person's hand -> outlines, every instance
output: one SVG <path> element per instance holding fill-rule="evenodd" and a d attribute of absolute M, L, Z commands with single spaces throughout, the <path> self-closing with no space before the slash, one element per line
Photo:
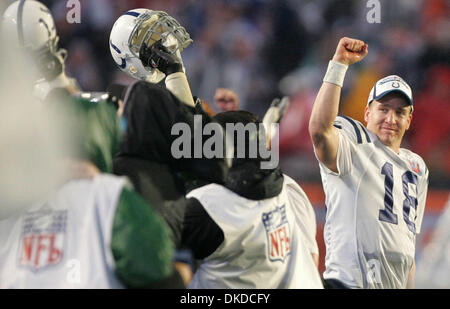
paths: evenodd
<path fill-rule="evenodd" d="M 191 282 L 193 277 L 193 273 L 190 266 L 188 264 L 181 262 L 175 262 L 174 265 L 175 270 L 177 271 L 182 279 L 184 284 L 187 286 L 188 286 L 190 282 Z"/>
<path fill-rule="evenodd" d="M 222 112 L 229 111 L 238 110 L 239 106 L 239 99 L 237 95 L 233 90 L 224 88 L 218 88 L 215 93 L 214 99 L 216 104 L 218 107 Z"/>
<path fill-rule="evenodd" d="M 358 62 L 364 59 L 368 52 L 368 44 L 360 40 L 344 37 L 339 41 L 339 42 L 335 53 L 333 57 L 333 61 L 336 61 L 346 65 L 350 65 Z"/>
<path fill-rule="evenodd" d="M 272 124 L 276 123 L 280 123 L 283 116 L 290 104 L 290 99 L 286 96 L 281 99 L 276 98 L 272 101 L 271 105 L 264 115 L 262 123 L 264 124 L 266 132 L 266 141 L 267 149 L 270 150 L 271 148 L 271 141 L 275 136 L 278 131 L 272 128 Z"/>
<path fill-rule="evenodd" d="M 280 123 L 281 120 L 285 112 L 289 106 L 290 105 L 290 101 L 289 97 L 286 96 L 281 99 L 277 98 L 273 99 L 273 100 L 269 108 L 266 112 L 263 118 L 263 123 L 267 123 L 268 126 L 271 123 Z"/>
<path fill-rule="evenodd" d="M 139 58 L 142 62 L 145 67 L 149 67 L 156 68 L 165 74 L 168 75 L 178 72 L 183 72 L 183 67 L 181 61 L 175 54 L 171 54 L 165 46 L 163 46 L 161 40 L 159 40 L 150 47 L 149 48 L 146 44 L 142 44 L 139 54 Z"/>

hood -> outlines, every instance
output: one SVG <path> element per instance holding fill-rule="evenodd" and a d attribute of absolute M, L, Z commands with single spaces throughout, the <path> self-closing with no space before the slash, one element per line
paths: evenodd
<path fill-rule="evenodd" d="M 253 200 L 260 200 L 275 197 L 281 193 L 284 179 L 281 171 L 279 167 L 272 169 L 260 169 L 260 162 L 254 161 L 249 161 L 234 165 L 229 170 L 225 185 L 227 188 L 241 196 Z"/>

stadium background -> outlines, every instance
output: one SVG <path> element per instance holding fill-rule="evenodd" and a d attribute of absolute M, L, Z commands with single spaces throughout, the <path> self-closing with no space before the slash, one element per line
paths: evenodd
<path fill-rule="evenodd" d="M 318 229 L 317 237 L 321 256 L 320 267 L 322 272 L 325 251 L 322 234 L 325 212 L 324 197 L 320 181 L 319 169 L 313 153 L 307 130 L 309 115 L 328 62 L 332 56 L 339 38 L 345 36 L 361 39 L 369 43 L 369 56 L 349 70 L 343 90 L 341 112 L 363 122 L 363 111 L 370 89 L 375 81 L 386 75 L 397 74 L 405 78 L 413 89 L 415 111 L 412 126 L 405 137 L 403 147 L 411 149 L 424 158 L 430 170 L 430 187 L 422 232 L 417 239 L 417 259 L 420 259 L 421 250 L 428 241 L 438 218 L 450 195 L 450 112 L 448 99 L 450 95 L 450 18 L 450 3 L 445 0 L 379 0 L 381 7 L 381 23 L 368 23 L 367 16 L 372 8 L 369 0 L 128 0 L 81 0 L 81 24 L 68 24 L 66 17 L 69 11 L 67 0 L 40 0 L 52 10 L 62 47 L 68 49 L 67 74 L 76 78 L 84 91 L 104 91 L 111 82 L 127 84 L 132 81 L 117 68 L 109 53 L 109 33 L 115 20 L 125 11 L 140 7 L 165 11 L 174 17 L 187 29 L 195 42 L 182 53 L 192 92 L 214 106 L 213 97 L 216 87 L 226 87 L 235 90 L 239 95 L 242 108 L 262 116 L 275 96 L 287 95 L 291 96 L 291 105 L 280 127 L 280 159 L 284 172 L 296 179 L 304 189 L 314 206 L 317 215 Z M 6 7 L 13 0 L 8 0 L 0 5 Z"/>

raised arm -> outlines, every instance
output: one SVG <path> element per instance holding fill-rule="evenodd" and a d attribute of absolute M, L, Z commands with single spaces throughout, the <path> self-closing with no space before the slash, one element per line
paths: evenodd
<path fill-rule="evenodd" d="M 160 40 L 152 45 L 150 48 L 143 44 L 140 51 L 140 59 L 145 67 L 150 67 L 157 68 L 166 75 L 165 85 L 167 89 L 173 93 L 180 101 L 192 107 L 195 107 L 195 105 L 189 84 L 184 69 L 183 63 L 180 52 L 173 54 L 170 53 Z"/>
<path fill-rule="evenodd" d="M 359 40 L 344 37 L 339 42 L 335 53 L 332 60 L 329 64 L 328 69 L 321 87 L 315 101 L 309 123 L 309 131 L 318 159 L 327 167 L 334 172 L 338 172 L 337 168 L 338 132 L 333 123 L 338 114 L 340 94 L 346 71 L 349 65 L 360 61 L 368 54 L 368 45 Z"/>

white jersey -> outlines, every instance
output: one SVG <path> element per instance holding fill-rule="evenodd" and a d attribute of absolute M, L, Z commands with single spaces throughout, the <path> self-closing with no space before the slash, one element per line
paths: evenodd
<path fill-rule="evenodd" d="M 197 199 L 224 233 L 224 241 L 214 253 L 205 258 L 194 275 L 189 288 L 268 288 L 272 289 L 281 288 L 323 288 L 318 271 L 314 263 L 308 246 L 316 247 L 306 241 L 298 221 L 302 219 L 296 218 L 300 208 L 310 206 L 297 204 L 307 199 L 303 192 L 291 178 L 284 176 L 284 182 L 282 192 L 276 197 L 258 201 L 250 200 L 240 196 L 220 185 L 212 184 L 199 188 L 190 192 L 187 197 Z M 310 226 L 315 226 L 315 216 L 308 220 L 314 220 L 314 224 L 308 223 L 304 224 L 303 228 L 308 230 Z M 309 231 L 309 235 L 316 233 Z M 303 213 L 312 213 L 308 211 Z"/>
<path fill-rule="evenodd" d="M 61 187 L 47 202 L 34 205 L 21 214 L 0 221 L 0 288 L 119 288 L 123 287 L 114 274 L 114 260 L 110 247 L 112 226 L 119 197 L 125 183 L 125 178 L 108 175 L 100 175 L 91 180 L 72 180 Z"/>
<path fill-rule="evenodd" d="M 450 196 L 449 198 L 446 207 L 439 219 L 430 242 L 424 250 L 421 258 L 417 265 L 416 272 L 416 278 L 415 283 L 417 288 L 431 288 L 450 289 Z"/>
<path fill-rule="evenodd" d="M 326 256 L 326 270 L 323 276 L 327 279 L 336 279 L 352 288 L 405 288 L 414 260 L 416 235 L 420 231 L 425 205 L 428 183 L 428 170 L 421 157 L 405 149 L 401 149 L 398 154 L 380 142 L 375 135 L 364 127 L 361 123 L 345 116 L 338 116 L 334 124 L 339 130 L 339 144 L 337 156 L 337 166 L 339 173 L 334 173 L 319 162 L 327 209 L 324 237 L 327 251 Z"/>

